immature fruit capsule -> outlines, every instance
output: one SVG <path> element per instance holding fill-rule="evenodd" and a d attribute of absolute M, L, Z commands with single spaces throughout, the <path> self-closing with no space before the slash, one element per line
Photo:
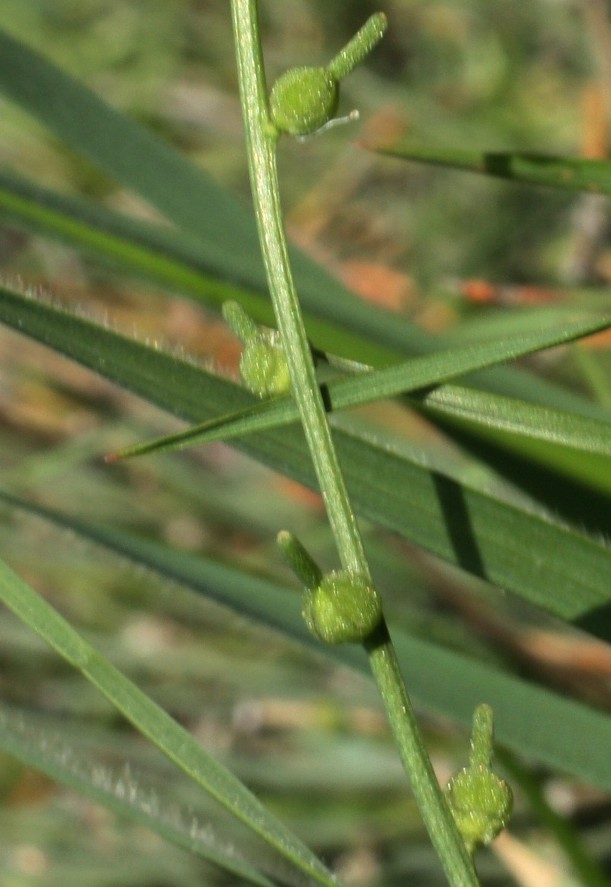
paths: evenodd
<path fill-rule="evenodd" d="M 320 640 L 330 644 L 364 641 L 379 624 L 382 618 L 382 604 L 379 594 L 373 585 L 362 576 L 346 571 L 335 571 L 325 575 L 317 588 L 307 590 L 302 613 L 309 630 Z"/>
<path fill-rule="evenodd" d="M 275 82 L 270 95 L 270 111 L 272 120 L 279 131 L 292 135 L 302 136 L 312 134 L 329 122 L 335 115 L 339 101 L 339 81 L 324 67 L 300 67 L 288 70 Z"/>
<path fill-rule="evenodd" d="M 240 371 L 246 387 L 253 393 L 260 397 L 267 397 L 288 392 L 290 388 L 290 376 L 285 354 L 279 334 L 276 330 L 258 326 L 238 302 L 228 301 L 223 304 L 222 310 L 224 319 L 233 332 L 242 342 L 244 347 L 240 360 Z"/>
<path fill-rule="evenodd" d="M 351 72 L 367 56 L 383 35 L 387 24 L 384 13 L 376 13 L 370 17 L 354 36 L 326 67 L 297 67 L 286 72 L 275 82 L 270 95 L 270 117 L 278 132 L 298 136 L 307 136 L 330 124 L 337 110 L 339 99 L 339 82 Z"/>
<path fill-rule="evenodd" d="M 477 844 L 487 845 L 499 834 L 508 822 L 513 804 L 513 796 L 510 786 L 493 772 L 491 768 L 493 737 L 493 710 L 488 704 L 479 704 L 474 711 L 469 760 L 469 765 L 449 780 L 445 790 L 445 795 L 454 819 L 468 851 L 472 855 Z"/>
<path fill-rule="evenodd" d="M 468 850 L 472 853 L 477 844 L 487 845 L 501 832 L 509 820 L 513 804 L 513 795 L 509 785 L 484 765 L 465 767 L 450 780 L 446 788 L 446 795 L 452 814 Z"/>
<path fill-rule="evenodd" d="M 287 393 L 290 388 L 290 376 L 285 354 L 281 344 L 279 334 L 273 330 L 264 330 L 245 344 L 240 360 L 240 371 L 245 384 L 251 392 L 262 398 Z"/>

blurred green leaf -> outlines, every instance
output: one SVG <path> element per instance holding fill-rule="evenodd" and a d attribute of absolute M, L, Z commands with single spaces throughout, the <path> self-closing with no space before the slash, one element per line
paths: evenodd
<path fill-rule="evenodd" d="M 271 304 L 265 288 L 257 289 L 257 282 L 249 278 L 243 286 L 235 282 L 236 276 L 232 250 L 221 249 L 220 243 L 211 242 L 209 250 L 202 250 L 201 239 L 188 233 L 127 216 L 84 199 L 61 194 L 38 185 L 6 169 L 0 172 L 0 213 L 10 224 L 65 242 L 117 270 L 150 281 L 172 292 L 186 295 L 201 304 L 218 308 L 227 300 L 236 300 L 259 322 L 271 325 L 275 323 Z M 339 324 L 309 314 L 306 318 L 309 336 L 321 349 L 338 351 L 346 356 L 359 354 L 364 362 L 385 363 L 393 357 L 393 352 L 363 335 L 344 330 Z"/>
<path fill-rule="evenodd" d="M 40 186 L 5 168 L 0 173 L 0 212 L 9 223 L 65 242 L 125 272 L 134 273 L 163 286 L 189 294 L 206 302 L 219 302 L 237 295 L 243 300 L 253 299 L 248 310 L 257 310 L 261 299 L 256 299 L 246 290 L 239 289 L 229 283 L 226 255 L 214 256 L 212 248 L 207 254 L 200 241 L 172 228 L 154 224 L 119 213 L 82 198 L 62 194 Z M 271 321 L 271 311 L 266 318 Z"/>
<path fill-rule="evenodd" d="M 139 731 L 149 739 L 172 761 L 241 822 L 277 850 L 288 862 L 317 882 L 332 887 L 337 883 L 333 875 L 295 835 L 273 816 L 237 778 L 202 747 L 199 742 L 81 637 L 59 613 L 4 563 L 0 560 L 0 597 L 3 603 L 75 668 L 79 670 Z"/>
<path fill-rule="evenodd" d="M 460 419 L 468 426 L 476 426 L 478 431 L 483 427 L 495 432 L 501 432 L 553 444 L 570 450 L 607 457 L 611 456 L 611 422 L 604 422 L 507 398 L 457 386 L 442 386 L 430 392 L 414 396 L 427 414 L 447 416 L 455 420 Z M 596 476 L 600 488 L 611 492 L 611 464 L 606 473 L 600 471 L 605 462 L 597 463 Z M 542 452 L 549 456 L 550 450 L 547 446 Z"/>
<path fill-rule="evenodd" d="M 19 41 L 0 30 L 0 89 L 78 152 L 150 202 L 199 245 L 200 259 L 223 272 L 223 277 L 263 293 L 267 292 L 253 214 L 199 169 L 139 125 L 118 112 L 85 87 Z M 369 341 L 400 354 L 423 354 L 439 348 L 438 340 L 399 316 L 379 309 L 349 294 L 337 280 L 297 250 L 291 250 L 291 259 L 300 296 L 305 310 Z M 498 393 L 602 418 L 602 411 L 580 397 L 526 373 L 500 368 L 477 375 L 468 382 Z M 344 350 L 340 340 L 332 343 L 314 342 L 326 350 L 375 364 L 393 359 L 391 351 L 373 353 L 366 345 L 357 352 Z"/>
<path fill-rule="evenodd" d="M 171 798 L 163 785 L 151 782 L 150 775 L 140 771 L 132 762 L 120 768 L 114 767 L 92 751 L 89 743 L 82 740 L 83 726 L 78 730 L 68 729 L 65 721 L 53 723 L 49 714 L 37 715 L 31 711 L 0 704 L 0 748 L 21 761 L 37 769 L 56 781 L 77 791 L 94 802 L 100 803 L 122 817 L 132 820 L 153 830 L 166 840 L 197 854 L 235 876 L 261 887 L 273 887 L 274 882 L 244 860 L 233 845 L 229 852 L 228 845 L 215 834 L 208 821 L 199 817 L 194 810 L 180 805 Z"/>
<path fill-rule="evenodd" d="M 124 185 L 138 191 L 169 218 L 198 237 L 203 260 L 215 263 L 238 241 L 241 248 L 233 253 L 234 277 L 257 278 L 262 287 L 264 280 L 255 229 L 241 205 L 204 174 L 143 128 L 112 108 L 96 95 L 7 33 L 0 31 L 0 90 L 49 127 L 55 134 Z"/>
<path fill-rule="evenodd" d="M 556 188 L 611 194 L 611 162 L 603 160 L 566 158 L 519 152 L 484 152 L 465 149 L 428 147 L 414 145 L 408 142 L 400 142 L 390 145 L 367 144 L 369 148 L 378 153 L 407 160 L 463 170 L 516 181 Z"/>

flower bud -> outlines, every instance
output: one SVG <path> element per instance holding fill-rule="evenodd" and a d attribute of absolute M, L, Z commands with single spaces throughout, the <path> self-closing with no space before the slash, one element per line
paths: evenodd
<path fill-rule="evenodd" d="M 480 765 L 466 767 L 449 780 L 445 792 L 452 814 L 468 850 L 472 853 L 477 844 L 487 845 L 502 831 L 509 819 L 513 804 L 513 795 L 510 786 L 486 766 Z"/>
<path fill-rule="evenodd" d="M 330 644 L 348 643 L 364 641 L 379 624 L 382 618 L 382 603 L 378 592 L 370 582 L 360 575 L 344 571 L 336 571 L 324 576 L 319 586 L 306 592 L 303 610 L 303 616 L 309 629 L 318 639 Z"/>
<path fill-rule="evenodd" d="M 310 135 L 320 129 L 334 117 L 339 103 L 339 81 L 324 67 L 298 67 L 287 71 L 275 82 L 270 95 L 270 112 L 272 120 L 278 131 L 298 136 Z"/>
<path fill-rule="evenodd" d="M 262 330 L 259 334 L 250 339 L 246 343 L 240 359 L 240 371 L 245 384 L 251 392 L 262 398 L 287 393 L 290 389 L 290 376 L 285 354 L 281 344 L 279 334 L 273 330 Z"/>

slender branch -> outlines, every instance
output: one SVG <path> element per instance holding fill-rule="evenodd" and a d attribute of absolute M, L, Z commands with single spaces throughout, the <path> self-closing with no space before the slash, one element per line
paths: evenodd
<path fill-rule="evenodd" d="M 280 204 L 276 160 L 277 133 L 270 116 L 258 25 L 256 0 L 231 0 L 241 98 L 245 127 L 250 174 L 261 246 L 276 319 L 286 354 L 292 389 L 343 567 L 371 581 L 370 570 L 337 457 L 318 384 L 290 267 Z M 472 862 L 439 787 L 416 722 L 386 625 L 383 619 L 365 645 L 399 750 L 425 823 L 450 883 L 455 887 L 477 887 L 478 882 Z"/>
<path fill-rule="evenodd" d="M 473 887 L 479 883 L 472 859 L 458 831 L 451 813 L 439 785 L 417 723 L 411 702 L 404 684 L 396 652 L 384 621 L 375 633 L 365 644 L 370 666 L 384 704 L 402 762 L 410 780 L 411 787 L 426 828 L 450 883 L 454 887 Z"/>
<path fill-rule="evenodd" d="M 280 205 L 276 160 L 276 136 L 269 116 L 266 83 L 261 55 L 255 2 L 251 0 L 233 0 L 232 5 L 240 86 L 245 124 L 251 182 L 264 261 L 277 323 L 285 349 L 292 382 L 292 392 L 298 408 L 343 567 L 370 577 L 361 540 L 332 441 L 322 398 L 316 381 L 314 367 L 290 267 Z"/>

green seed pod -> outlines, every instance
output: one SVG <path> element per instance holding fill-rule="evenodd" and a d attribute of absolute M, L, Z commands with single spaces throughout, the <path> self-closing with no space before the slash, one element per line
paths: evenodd
<path fill-rule="evenodd" d="M 320 640 L 330 644 L 348 643 L 364 641 L 379 624 L 382 618 L 382 604 L 379 594 L 373 585 L 362 576 L 344 571 L 337 571 L 325 575 L 317 588 L 307 590 L 302 613 L 309 630 Z"/>
<path fill-rule="evenodd" d="M 487 845 L 499 834 L 508 822 L 513 804 L 513 794 L 508 784 L 489 769 L 486 765 L 480 764 L 464 768 L 449 781 L 445 791 L 448 803 L 457 826 L 470 853 L 474 851 L 477 844 Z"/>
<path fill-rule="evenodd" d="M 270 95 L 270 112 L 272 120 L 278 131 L 299 136 L 309 135 L 317 131 L 333 118 L 337 110 L 339 99 L 339 81 L 324 67 L 299 67 L 288 70 L 275 82 Z"/>
<path fill-rule="evenodd" d="M 246 387 L 253 393 L 262 398 L 287 393 L 290 389 L 290 376 L 285 354 L 278 333 L 273 330 L 263 330 L 247 341 L 240 359 L 240 371 Z"/>

